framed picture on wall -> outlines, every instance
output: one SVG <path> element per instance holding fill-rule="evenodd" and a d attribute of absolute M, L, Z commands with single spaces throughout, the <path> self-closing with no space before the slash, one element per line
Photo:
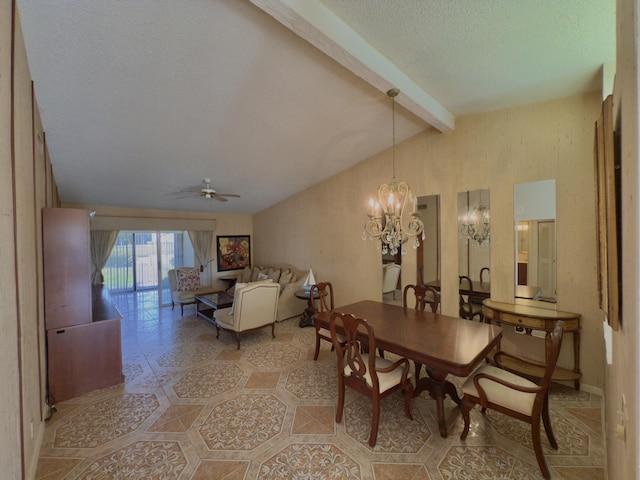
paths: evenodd
<path fill-rule="evenodd" d="M 226 271 L 242 269 L 251 265 L 250 254 L 250 236 L 246 235 L 244 236 L 217 236 L 217 263 L 218 271 Z"/>

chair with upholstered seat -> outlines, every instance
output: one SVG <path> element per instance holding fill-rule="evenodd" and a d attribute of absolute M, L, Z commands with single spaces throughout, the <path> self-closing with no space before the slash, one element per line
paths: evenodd
<path fill-rule="evenodd" d="M 489 408 L 531 424 L 533 447 L 537 461 L 544 478 L 549 479 L 550 475 L 543 453 L 541 444 L 540 421 L 542 420 L 547 437 L 552 447 L 557 450 L 558 446 L 552 430 L 549 414 L 549 393 L 552 375 L 556 365 L 563 337 L 563 324 L 559 321 L 550 335 L 550 347 L 547 352 L 546 363 L 519 358 L 501 351 L 495 354 L 496 366 L 484 364 L 467 379 L 462 388 L 464 395 L 461 405 L 461 409 L 465 424 L 460 439 L 465 440 L 469 432 L 470 420 L 470 410 L 477 404 L 481 406 L 483 413 Z M 544 372 L 538 383 L 533 382 L 507 370 L 502 362 L 503 358 L 516 360 L 517 362 L 539 368 Z"/>
<path fill-rule="evenodd" d="M 390 263 L 383 265 L 383 292 L 382 290 L 383 295 L 389 293 L 393 293 L 393 298 L 395 301 L 395 294 L 397 287 L 400 275 L 401 269 L 401 265 Z"/>
<path fill-rule="evenodd" d="M 459 295 L 460 309 L 459 313 L 461 318 L 464 318 L 469 320 L 473 320 L 475 316 L 478 316 L 480 321 L 483 321 L 484 317 L 482 306 L 482 299 L 474 295 L 473 290 L 473 283 L 469 277 L 464 275 L 459 277 L 459 288 L 460 290 Z M 464 294 L 467 298 L 465 299 Z"/>
<path fill-rule="evenodd" d="M 314 314 L 317 313 L 332 310 L 334 309 L 334 301 L 333 288 L 331 282 L 321 282 L 312 286 L 310 292 L 310 298 L 313 298 L 312 303 Z M 323 340 L 330 342 L 332 346 L 332 350 L 334 349 L 330 331 L 327 329 L 315 325 L 316 334 L 314 360 L 318 359 L 320 348 L 320 341 Z M 344 337 L 340 335 L 339 336 L 344 342 Z"/>
<path fill-rule="evenodd" d="M 369 352 L 375 352 L 375 337 L 373 329 L 366 320 L 338 312 L 334 312 L 330 319 L 330 330 L 333 343 L 337 353 L 338 363 L 338 403 L 336 415 L 336 422 L 341 423 L 345 398 L 345 387 L 349 387 L 371 399 L 373 409 L 371 429 L 368 443 L 371 447 L 375 446 L 377 439 L 380 414 L 380 400 L 399 390 L 403 391 L 405 399 L 405 411 L 407 418 L 411 419 L 410 404 L 413 393 L 413 387 L 408 377 L 409 371 L 409 363 L 407 359 L 402 358 L 394 362 L 369 353 L 364 353 L 361 347 L 361 339 L 366 339 Z M 339 332 L 345 333 L 344 343 L 339 336 Z"/>
<path fill-rule="evenodd" d="M 280 292 L 280 284 L 269 281 L 249 283 L 240 288 L 235 289 L 233 307 L 216 310 L 214 314 L 218 339 L 220 332 L 220 328 L 235 332 L 237 341 L 237 349 L 240 349 L 240 337 L 242 333 L 261 328 L 271 326 L 272 338 L 275 338 L 275 323 L 277 314 L 278 300 Z"/>
<path fill-rule="evenodd" d="M 403 304 L 404 308 L 409 308 L 408 295 L 410 292 L 414 294 L 415 301 L 413 309 L 425 311 L 427 305 L 429 305 L 432 312 L 435 313 L 439 307 L 440 299 L 440 294 L 435 288 L 423 285 L 406 285 L 403 291 Z M 415 380 L 418 381 L 422 365 L 414 361 L 415 371 Z M 383 356 L 382 352 L 379 353 Z"/>
<path fill-rule="evenodd" d="M 200 273 L 198 268 L 190 267 L 180 267 L 168 271 L 168 276 L 172 302 L 172 311 L 176 303 L 180 305 L 182 317 L 184 314 L 184 305 L 195 304 L 195 295 L 204 295 L 216 292 L 216 289 L 209 287 L 204 287 L 200 285 Z"/>

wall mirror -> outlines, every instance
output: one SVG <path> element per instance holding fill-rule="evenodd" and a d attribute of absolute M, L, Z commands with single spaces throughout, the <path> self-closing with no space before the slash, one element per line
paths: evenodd
<path fill-rule="evenodd" d="M 490 289 L 490 200 L 489 189 L 458 192 L 458 241 L 459 275 L 468 277 L 475 282 L 481 282 L 486 285 L 476 285 L 474 291 L 481 288 L 488 293 Z"/>
<path fill-rule="evenodd" d="M 556 284 L 556 179 L 545 180 L 514 185 L 514 205 L 516 249 L 515 270 L 515 291 L 516 303 L 528 303 L 532 302 L 543 303 L 553 309 L 557 299 Z"/>
<path fill-rule="evenodd" d="M 416 258 L 417 272 L 416 278 L 418 284 L 424 284 L 432 286 L 440 292 L 441 258 L 441 247 L 440 240 L 441 236 L 440 209 L 440 195 L 417 196 L 417 207 L 424 225 L 424 241 L 420 235 Z"/>

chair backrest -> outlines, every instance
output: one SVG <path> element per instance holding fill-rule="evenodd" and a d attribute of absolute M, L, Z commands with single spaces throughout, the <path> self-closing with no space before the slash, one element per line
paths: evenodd
<path fill-rule="evenodd" d="M 429 304 L 432 312 L 436 312 L 440 301 L 440 296 L 438 291 L 433 287 L 422 285 L 408 285 L 404 288 L 403 295 L 403 305 L 406 309 L 408 306 L 408 293 L 412 291 L 415 298 L 415 302 L 414 309 L 424 311 L 427 304 Z"/>
<path fill-rule="evenodd" d="M 178 285 L 178 276 L 177 271 L 179 270 L 190 271 L 194 269 L 194 267 L 186 266 L 182 266 L 168 271 L 168 277 L 169 281 L 170 291 L 173 292 L 177 291 Z"/>
<path fill-rule="evenodd" d="M 251 283 L 235 291 L 233 305 L 234 327 L 235 331 L 243 331 L 251 328 L 255 328 L 275 322 L 277 314 L 277 310 L 280 288 L 280 284 L 273 282 L 266 282 L 262 283 Z"/>
<path fill-rule="evenodd" d="M 375 365 L 375 353 L 376 349 L 374 331 L 365 319 L 357 318 L 351 314 L 335 312 L 330 317 L 330 328 L 332 340 L 337 354 L 339 375 L 344 375 L 344 383 L 357 390 L 370 390 L 379 391 L 379 383 Z M 342 327 L 343 338 L 338 337 L 337 325 Z M 362 345 L 366 345 L 370 354 L 364 356 Z"/>
<path fill-rule="evenodd" d="M 387 293 L 392 292 L 396 290 L 401 270 L 401 266 L 397 264 L 384 264 L 383 267 L 383 293 Z"/>
<path fill-rule="evenodd" d="M 461 305 L 464 301 L 463 295 L 462 291 L 465 290 L 465 295 L 472 296 L 473 294 L 473 284 L 471 278 L 462 274 L 459 278 L 459 293 Z"/>
<path fill-rule="evenodd" d="M 316 284 L 312 285 L 310 292 L 310 298 L 314 300 L 311 301 L 314 313 L 317 313 L 332 310 L 334 309 L 334 298 L 332 284 L 329 282 L 321 282 Z"/>
<path fill-rule="evenodd" d="M 490 281 L 490 269 L 487 267 L 483 267 L 480 271 L 480 278 L 479 276 L 480 282 Z M 485 281 L 485 274 L 487 278 L 486 279 Z"/>

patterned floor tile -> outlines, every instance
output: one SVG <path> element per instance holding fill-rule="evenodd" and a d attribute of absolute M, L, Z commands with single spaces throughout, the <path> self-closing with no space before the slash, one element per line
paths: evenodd
<path fill-rule="evenodd" d="M 494 446 L 452 446 L 437 468 L 444 477 L 451 479 L 496 480 L 529 479 L 533 480 L 540 478 L 537 463 L 535 466 L 526 464 L 516 456 Z"/>
<path fill-rule="evenodd" d="M 67 474 L 83 461 L 82 459 L 70 458 L 57 458 L 41 457 L 38 462 L 36 473 L 36 480 L 63 480 Z"/>
<path fill-rule="evenodd" d="M 203 367 L 186 374 L 172 387 L 178 398 L 209 398 L 218 394 L 232 389 L 238 385 L 244 373 L 242 369 L 236 365 L 220 364 L 215 364 L 205 367 Z"/>
<path fill-rule="evenodd" d="M 187 432 L 191 427 L 198 416 L 202 411 L 204 407 L 201 405 L 172 405 L 146 430 L 149 432 Z"/>
<path fill-rule="evenodd" d="M 280 372 L 272 372 L 256 371 L 251 374 L 249 378 L 244 387 L 244 388 L 265 389 L 275 389 L 277 386 L 281 375 Z"/>
<path fill-rule="evenodd" d="M 295 444 L 287 447 L 266 461 L 262 463 L 260 470 L 260 479 L 304 478 L 323 479 L 333 478 L 340 479 L 361 479 L 359 465 L 341 450 L 330 444 Z"/>
<path fill-rule="evenodd" d="M 291 434 L 335 435 L 335 410 L 333 406 L 325 406 L 314 405 L 310 406 L 297 406 Z"/>
<path fill-rule="evenodd" d="M 236 461 L 202 461 L 194 474 L 190 480 L 210 480 L 214 479 L 221 480 L 244 480 L 246 477 L 246 473 L 250 462 Z"/>
<path fill-rule="evenodd" d="M 431 480 L 431 477 L 422 464 L 374 464 L 373 469 L 376 480 Z"/>

